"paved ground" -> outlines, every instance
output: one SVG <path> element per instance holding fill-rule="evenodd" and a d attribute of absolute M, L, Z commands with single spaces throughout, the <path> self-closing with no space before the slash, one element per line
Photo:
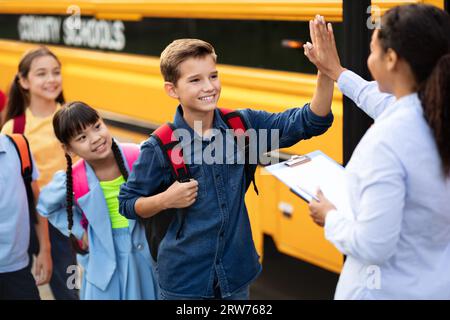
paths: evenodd
<path fill-rule="evenodd" d="M 51 292 L 49 285 L 43 285 L 45 286 L 40 286 L 39 289 L 40 295 L 42 300 L 54 300 L 54 298 Z"/>
<path fill-rule="evenodd" d="M 264 249 L 263 270 L 261 274 L 251 287 L 250 296 L 251 300 L 263 300 L 267 299 L 274 300 L 301 300 L 306 299 L 310 300 L 323 299 L 328 300 L 333 299 L 334 293 L 338 278 L 338 275 L 307 263 L 283 254 L 277 251 L 273 242 L 269 237 L 265 237 L 264 242 Z"/>
<path fill-rule="evenodd" d="M 278 252 L 270 238 L 265 238 L 265 253 L 263 265 L 263 270 L 261 274 L 251 287 L 250 296 L 252 300 L 286 300 L 309 299 L 332 299 L 338 278 L 337 274 L 321 269 Z M 48 284 L 39 288 L 42 300 L 52 300 L 54 299 Z"/>

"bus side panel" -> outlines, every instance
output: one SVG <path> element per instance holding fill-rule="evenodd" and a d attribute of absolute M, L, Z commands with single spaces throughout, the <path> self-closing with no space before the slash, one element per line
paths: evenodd
<path fill-rule="evenodd" d="M 63 65 L 64 91 L 67 100 L 82 100 L 96 108 L 116 114 L 125 115 L 138 120 L 156 125 L 172 120 L 177 101 L 167 97 L 163 89 L 163 80 L 159 72 L 158 59 L 154 58 L 58 47 L 50 47 L 60 59 Z M 302 200 L 289 194 L 290 198 L 286 200 L 284 187 L 271 176 L 257 174 L 257 181 L 260 192 L 259 198 L 249 189 L 247 200 L 255 244 L 262 257 L 263 233 L 271 235 L 275 240 L 280 250 L 293 256 L 336 271 L 340 258 L 322 249 L 326 243 L 321 233 L 314 231 L 316 226 L 297 218 L 287 220 L 277 207 L 281 201 L 290 201 L 295 208 L 295 216 L 309 218 L 307 208 L 302 206 Z M 222 107 L 240 108 L 251 107 L 272 112 L 281 112 L 290 107 L 301 106 L 310 101 L 315 87 L 316 76 L 268 70 L 234 67 L 219 65 L 223 87 L 221 102 Z M 335 121 L 331 129 L 324 135 L 307 141 L 302 141 L 286 151 L 292 153 L 305 153 L 320 149 L 338 161 L 342 161 L 342 96 L 336 92 L 333 104 Z M 3 71 L 0 77 L 1 89 L 6 89 L 15 74 L 18 62 L 25 51 L 36 46 L 14 41 L 0 40 L 0 67 Z M 130 136 L 129 139 L 135 141 L 142 136 Z M 126 136 L 123 131 L 116 130 L 119 135 Z M 308 241 L 300 240 L 307 237 Z"/>

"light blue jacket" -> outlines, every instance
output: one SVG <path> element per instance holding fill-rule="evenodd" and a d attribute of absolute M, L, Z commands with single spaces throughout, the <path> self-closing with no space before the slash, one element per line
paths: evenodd
<path fill-rule="evenodd" d="M 86 163 L 86 170 L 89 188 L 90 191 L 85 195 L 77 200 L 82 212 L 77 204 L 73 206 L 73 224 L 72 233 L 79 239 L 81 239 L 84 231 L 80 223 L 83 211 L 89 223 L 88 229 L 89 245 L 89 249 L 90 253 L 84 256 L 77 255 L 78 261 L 86 271 L 86 280 L 102 290 L 106 289 L 116 268 L 116 257 L 113 240 L 111 223 L 107 206 L 99 181 L 90 165 Z M 66 208 L 66 173 L 62 171 L 58 171 L 54 176 L 52 181 L 45 187 L 41 191 L 37 208 L 38 212 L 43 216 L 49 219 L 50 223 L 68 237 L 68 224 Z M 134 248 L 145 257 L 149 264 L 151 263 L 150 253 L 146 239 L 144 227 L 135 220 L 128 220 Z M 124 162 L 128 171 L 130 171 L 125 157 Z M 123 152 L 119 145 L 121 151 L 123 157 Z"/>

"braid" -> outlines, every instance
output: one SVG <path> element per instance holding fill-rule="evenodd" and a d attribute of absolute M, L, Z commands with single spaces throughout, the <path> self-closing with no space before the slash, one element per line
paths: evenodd
<path fill-rule="evenodd" d="M 67 206 L 66 207 L 68 222 L 68 227 L 69 233 L 71 236 L 71 232 L 73 225 L 73 191 L 72 170 L 72 160 L 70 156 L 66 152 L 65 156 L 67 161 L 66 180 L 66 202 Z"/>
<path fill-rule="evenodd" d="M 88 253 L 88 251 L 83 249 L 80 244 L 77 238 L 72 234 L 73 220 L 73 197 L 74 199 L 73 190 L 72 165 L 72 160 L 70 156 L 66 152 L 65 156 L 67 161 L 66 178 L 66 208 L 68 221 L 69 239 L 74 250 L 78 253 L 84 255 Z"/>
<path fill-rule="evenodd" d="M 113 138 L 112 145 L 112 149 L 116 162 L 123 177 L 126 182 L 128 179 L 128 172 L 125 166 L 125 164 L 121 153 L 117 144 Z"/>

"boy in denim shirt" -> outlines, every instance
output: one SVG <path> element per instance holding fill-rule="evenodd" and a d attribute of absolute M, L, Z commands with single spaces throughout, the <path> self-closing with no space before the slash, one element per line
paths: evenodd
<path fill-rule="evenodd" d="M 158 246 L 155 266 L 159 282 L 161 299 L 249 299 L 249 284 L 257 277 L 261 270 L 259 258 L 254 246 L 250 224 L 244 198 L 249 182 L 245 172 L 245 165 L 240 162 L 238 152 L 225 154 L 217 146 L 228 146 L 230 135 L 224 134 L 229 128 L 220 114 L 217 105 L 221 90 L 221 86 L 216 66 L 216 55 L 210 43 L 195 39 L 181 39 L 173 42 L 162 52 L 160 66 L 165 81 L 164 88 L 169 96 L 179 101 L 173 124 L 176 129 L 183 133 L 180 143 L 183 149 L 183 158 L 189 169 L 192 179 L 185 183 L 173 182 L 169 163 L 157 139 L 153 136 L 143 143 L 141 153 L 126 184 L 122 186 L 119 197 L 121 214 L 132 219 L 155 217 L 165 210 L 172 209 L 174 217 Z M 277 149 L 289 147 L 301 140 L 324 133 L 332 124 L 331 104 L 333 91 L 333 81 L 319 73 L 317 87 L 312 102 L 301 108 L 290 109 L 277 114 L 247 109 L 238 111 L 259 139 L 265 131 L 269 145 L 274 135 L 279 134 Z M 214 161 L 198 160 L 198 155 L 209 152 Z"/>

